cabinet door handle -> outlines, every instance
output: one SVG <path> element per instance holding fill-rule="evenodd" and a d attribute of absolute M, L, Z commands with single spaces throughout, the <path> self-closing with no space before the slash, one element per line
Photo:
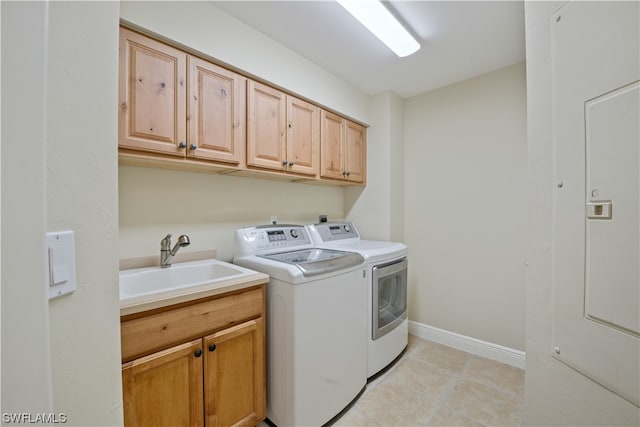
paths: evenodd
<path fill-rule="evenodd" d="M 286 166 L 288 164 L 287 160 L 285 160 L 282 162 L 283 166 Z"/>
<path fill-rule="evenodd" d="M 290 167 L 294 165 L 294 162 L 292 161 L 287 164 L 290 166 Z"/>
<path fill-rule="evenodd" d="M 347 178 L 349 176 L 350 174 L 350 173 L 348 170 L 346 173 Z"/>
<path fill-rule="evenodd" d="M 202 355 L 202 351 L 201 349 L 197 349 L 194 354 L 195 357 L 197 358 L 201 356 Z"/>
<path fill-rule="evenodd" d="M 194 144 L 190 144 L 190 149 L 192 150 L 196 150 L 197 148 L 198 147 Z"/>
<path fill-rule="evenodd" d="M 212 352 L 216 350 L 216 345 L 212 343 L 213 344 L 210 344 L 208 348 L 210 352 Z"/>
<path fill-rule="evenodd" d="M 186 144 L 184 142 L 180 142 L 179 144 L 179 148 L 186 148 Z"/>

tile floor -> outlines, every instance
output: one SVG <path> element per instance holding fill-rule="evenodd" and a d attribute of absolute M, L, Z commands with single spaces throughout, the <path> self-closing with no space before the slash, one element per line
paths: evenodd
<path fill-rule="evenodd" d="M 367 384 L 365 391 L 340 418 L 334 421 L 333 427 L 380 427 L 403 426 L 410 427 L 435 426 L 520 426 L 524 400 L 524 370 L 517 368 L 409 335 L 409 345 L 402 357 L 392 366 Z M 269 427 L 264 421 L 258 427 Z"/>
<path fill-rule="evenodd" d="M 524 399 L 524 370 L 474 355 L 410 335 L 408 348 L 404 354 L 391 368 L 369 383 L 361 396 L 342 417 L 335 421 L 334 427 L 381 426 L 517 426 L 521 424 Z"/>

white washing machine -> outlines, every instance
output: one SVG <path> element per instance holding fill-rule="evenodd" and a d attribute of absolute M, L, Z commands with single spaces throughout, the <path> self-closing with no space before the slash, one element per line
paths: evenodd
<path fill-rule="evenodd" d="M 305 226 L 287 225 L 271 225 L 236 230 L 233 263 L 270 275 L 270 280 L 267 286 L 267 418 L 277 426 L 320 426 L 331 420 L 354 400 L 366 385 L 367 377 L 366 359 L 367 355 L 367 275 L 363 257 L 356 253 L 337 250 L 315 248 Z"/>
<path fill-rule="evenodd" d="M 313 242 L 317 247 L 356 252 L 365 258 L 367 267 L 368 299 L 368 337 L 367 376 L 371 377 L 387 366 L 402 353 L 408 343 L 407 288 L 408 249 L 405 244 L 385 241 L 362 240 L 355 226 L 349 222 L 325 222 L 307 226 Z"/>

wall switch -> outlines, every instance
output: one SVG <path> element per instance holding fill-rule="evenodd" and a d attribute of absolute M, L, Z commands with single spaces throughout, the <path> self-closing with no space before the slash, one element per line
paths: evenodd
<path fill-rule="evenodd" d="M 72 231 L 47 233 L 48 257 L 49 276 L 48 279 L 48 294 L 50 299 L 72 292 L 76 289 L 75 243 L 74 232 Z"/>

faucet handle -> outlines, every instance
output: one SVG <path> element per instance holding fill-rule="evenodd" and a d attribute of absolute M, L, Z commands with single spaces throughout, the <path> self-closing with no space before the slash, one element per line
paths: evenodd
<path fill-rule="evenodd" d="M 167 234 L 161 241 L 161 249 L 170 249 L 171 244 L 171 240 L 172 234 Z"/>

